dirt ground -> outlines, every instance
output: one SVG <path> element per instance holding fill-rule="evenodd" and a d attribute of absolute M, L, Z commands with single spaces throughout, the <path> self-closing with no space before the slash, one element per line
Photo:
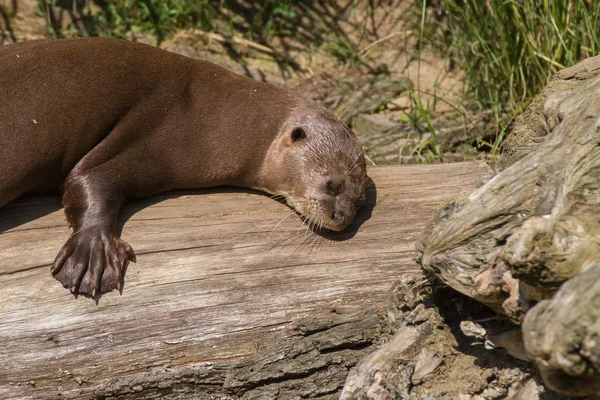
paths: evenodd
<path fill-rule="evenodd" d="M 305 12 L 293 36 L 269 38 L 262 43 L 245 39 L 241 31 L 216 34 L 190 30 L 181 32 L 160 45 L 165 49 L 216 63 L 253 78 L 292 88 L 332 109 L 340 118 L 351 125 L 373 164 L 396 164 L 441 161 L 434 158 L 430 148 L 424 147 L 421 158 L 414 149 L 432 137 L 423 121 L 418 118 L 410 89 L 417 91 L 434 118 L 444 162 L 481 159 L 487 156 L 473 146 L 473 130 L 479 122 L 475 115 L 465 129 L 464 121 L 456 117 L 455 108 L 459 107 L 463 89 L 460 72 L 452 68 L 442 56 L 426 48 L 419 54 L 419 35 L 413 28 L 416 16 L 411 12 L 412 2 L 399 0 L 380 1 L 374 13 L 367 13 L 365 7 L 349 7 L 341 0 L 339 9 L 323 6 Z M 486 308 L 450 290 L 441 290 L 432 300 L 430 307 L 437 314 L 434 330 L 420 346 L 436 356 L 440 364 L 418 382 L 411 383 L 410 399 L 533 399 L 558 399 L 563 398 L 544 389 L 534 370 L 524 362 L 514 359 L 500 350 L 487 349 L 483 340 L 467 336 L 460 326 L 461 321 L 474 321 L 487 328 L 506 329 L 507 325 Z M 34 0 L 0 0 L 0 44 L 44 38 L 49 34 L 47 21 Z M 358 59 L 340 60 L 327 47 L 340 38 L 351 41 L 358 50 Z M 67 31 L 77 24 L 77 15 L 61 8 L 59 18 L 61 26 Z M 314 14 L 320 17 L 320 25 L 314 26 Z M 316 39 L 326 35 L 326 41 Z M 141 36 L 140 41 L 151 41 Z"/>

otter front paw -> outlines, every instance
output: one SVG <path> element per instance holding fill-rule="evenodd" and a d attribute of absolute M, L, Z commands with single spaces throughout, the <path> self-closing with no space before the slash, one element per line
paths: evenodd
<path fill-rule="evenodd" d="M 66 288 L 70 289 L 72 293 L 76 295 L 80 294 L 93 297 L 101 293 L 106 293 L 116 289 L 121 291 L 124 277 L 129 261 L 136 261 L 135 255 L 131 247 L 114 234 L 106 233 L 102 228 L 86 228 L 73 233 L 57 256 L 51 268 L 52 275 Z"/>

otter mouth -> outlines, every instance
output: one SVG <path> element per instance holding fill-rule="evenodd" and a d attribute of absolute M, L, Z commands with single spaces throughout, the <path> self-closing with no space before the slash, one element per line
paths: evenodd
<path fill-rule="evenodd" d="M 286 196 L 286 200 L 287 204 L 303 217 L 305 221 L 310 227 L 318 230 L 325 229 L 337 232 L 341 232 L 351 225 L 356 213 L 356 210 L 346 210 L 339 207 L 332 206 L 328 207 L 316 199 L 306 199 L 299 201 L 290 196 Z"/>

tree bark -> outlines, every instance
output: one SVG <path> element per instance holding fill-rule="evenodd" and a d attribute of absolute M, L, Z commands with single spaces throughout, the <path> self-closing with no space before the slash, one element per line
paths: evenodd
<path fill-rule="evenodd" d="M 541 370 L 547 384 L 555 390 L 568 394 L 592 394 L 600 392 L 600 353 L 598 339 L 600 286 L 596 283 L 600 277 L 600 127 L 600 57 L 588 59 L 556 74 L 543 92 L 517 120 L 515 128 L 504 144 L 499 174 L 464 199 L 446 205 L 428 225 L 421 239 L 422 265 L 445 283 L 459 291 L 484 303 L 518 323 L 523 322 L 523 337 L 527 354 Z"/>

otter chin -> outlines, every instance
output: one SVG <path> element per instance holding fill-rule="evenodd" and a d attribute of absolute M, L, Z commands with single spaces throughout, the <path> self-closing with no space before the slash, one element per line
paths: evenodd
<path fill-rule="evenodd" d="M 303 216 L 309 225 L 317 230 L 326 229 L 333 231 L 342 231 L 350 225 L 365 200 L 365 193 L 367 181 L 366 166 L 364 154 L 353 132 L 325 109 L 313 102 L 299 98 L 299 103 L 290 113 L 278 136 L 273 142 L 265 158 L 262 173 L 265 184 L 262 189 L 272 194 L 284 197 L 288 205 Z"/>

